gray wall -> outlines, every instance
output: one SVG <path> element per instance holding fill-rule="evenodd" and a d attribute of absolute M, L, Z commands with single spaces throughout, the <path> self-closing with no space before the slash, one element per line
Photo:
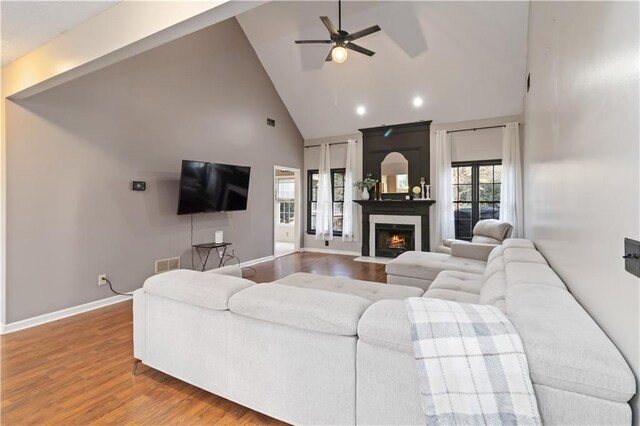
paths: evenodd
<path fill-rule="evenodd" d="M 639 88 L 638 76 L 639 50 L 638 18 L 639 4 L 635 2 L 530 2 L 528 66 L 531 75 L 531 91 L 525 98 L 524 174 L 525 178 L 525 236 L 533 240 L 576 297 L 620 349 L 635 372 L 640 377 L 639 344 L 639 300 L 640 280 L 623 270 L 623 237 L 640 239 Z M 637 397 L 634 402 L 636 425 L 640 413 Z"/>
<path fill-rule="evenodd" d="M 196 242 L 212 241 L 214 230 L 222 229 L 242 260 L 261 258 L 273 253 L 273 164 L 302 168 L 304 141 L 236 20 L 232 19 L 177 40 L 16 104 L 8 101 L 7 118 L 7 323 L 112 296 L 107 287 L 97 287 L 97 275 L 106 272 L 119 291 L 130 291 L 141 286 L 144 280 L 153 273 L 154 259 L 181 255 L 184 266 L 190 266 L 190 216 L 176 216 L 180 160 L 191 159 L 252 166 L 248 211 L 199 215 L 194 220 Z M 131 192 L 128 184 L 133 180 L 147 180 L 147 192 Z M 267 116 L 276 119 L 276 128 L 266 126 Z"/>

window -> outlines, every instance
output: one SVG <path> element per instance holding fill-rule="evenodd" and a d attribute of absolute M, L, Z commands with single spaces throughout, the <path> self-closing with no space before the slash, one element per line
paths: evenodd
<path fill-rule="evenodd" d="M 453 201 L 454 206 L 456 239 L 471 240 L 473 227 L 480 220 L 486 219 L 499 218 L 500 202 L 501 172 L 502 168 L 500 159 L 491 161 L 457 162 L 452 164 Z"/>
<path fill-rule="evenodd" d="M 345 169 L 331 169 L 332 180 L 333 206 L 333 236 L 342 236 L 343 222 L 344 185 Z M 318 185 L 319 176 L 317 170 L 308 170 L 308 189 L 307 212 L 307 233 L 311 234 L 315 234 Z"/>
<path fill-rule="evenodd" d="M 284 202 L 279 202 L 279 224 L 290 224 L 294 222 L 294 211 L 295 201 L 286 201 Z"/>
<path fill-rule="evenodd" d="M 280 224 L 290 224 L 294 222 L 295 208 L 295 182 L 294 178 L 286 177 L 282 177 L 277 179 L 276 198 L 277 203 L 278 201 L 279 221 Z"/>

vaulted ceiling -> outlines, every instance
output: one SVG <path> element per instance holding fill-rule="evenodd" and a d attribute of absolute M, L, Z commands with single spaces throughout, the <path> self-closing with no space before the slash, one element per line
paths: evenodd
<path fill-rule="evenodd" d="M 329 45 L 294 45 L 295 39 L 326 39 L 328 34 L 318 17 L 325 14 L 337 25 L 337 2 L 275 1 L 242 13 L 237 18 L 303 136 L 309 138 L 353 133 L 360 128 L 426 119 L 441 122 L 449 122 L 521 114 L 524 93 L 528 10 L 528 2 L 363 2 L 357 1 L 343 2 L 342 27 L 351 33 L 377 23 L 383 31 L 357 41 L 361 45 L 377 53 L 371 58 L 352 52 L 344 64 L 323 61 L 329 50 Z M 423 98 L 423 106 L 415 107 L 412 102 L 415 97 Z M 367 112 L 361 116 L 355 113 L 358 106 L 364 106 Z"/>
<path fill-rule="evenodd" d="M 378 23 L 382 31 L 358 40 L 358 44 L 377 52 L 370 58 L 351 51 L 344 64 L 323 61 L 330 49 L 328 45 L 294 45 L 295 39 L 326 39 L 328 34 L 318 17 L 326 14 L 338 25 L 336 1 L 273 1 L 237 15 L 238 20 L 303 136 L 309 138 L 355 133 L 360 128 L 422 120 L 450 122 L 521 114 L 525 83 L 528 2 L 516 1 L 478 2 L 384 1 L 343 1 L 343 28 L 351 33 Z M 4 65 L 115 4 L 117 0 L 102 1 L 2 1 L 2 61 Z M 418 96 L 424 101 L 421 106 L 415 107 L 412 100 Z M 358 106 L 367 111 L 361 116 L 356 113 Z"/>
<path fill-rule="evenodd" d="M 1 66 L 3 67 L 51 40 L 62 33 L 69 30 L 110 7 L 116 4 L 118 0 L 86 1 L 66 0 L 64 1 L 1 1 L 0 6 L 2 51 Z"/>

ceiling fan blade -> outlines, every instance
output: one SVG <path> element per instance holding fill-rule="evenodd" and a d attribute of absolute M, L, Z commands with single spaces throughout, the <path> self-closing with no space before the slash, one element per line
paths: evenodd
<path fill-rule="evenodd" d="M 338 32 L 333 24 L 329 18 L 325 16 L 321 16 L 320 18 L 323 23 L 331 35 L 335 36 L 339 36 Z"/>
<path fill-rule="evenodd" d="M 295 44 L 329 44 L 333 42 L 330 40 L 297 40 L 296 39 Z"/>
<path fill-rule="evenodd" d="M 346 43 L 345 46 L 346 48 L 365 55 L 370 56 L 372 56 L 376 53 L 368 49 L 362 47 L 353 43 Z"/>
<path fill-rule="evenodd" d="M 372 34 L 376 32 L 381 31 L 381 29 L 378 25 L 374 25 L 376 26 L 373 26 L 357 32 L 349 34 L 346 38 L 346 40 L 353 41 L 351 40 L 356 40 L 365 36 Z"/>
<path fill-rule="evenodd" d="M 329 52 L 325 60 L 325 61 L 330 62 L 334 59 L 332 59 L 332 55 L 333 47 Z"/>

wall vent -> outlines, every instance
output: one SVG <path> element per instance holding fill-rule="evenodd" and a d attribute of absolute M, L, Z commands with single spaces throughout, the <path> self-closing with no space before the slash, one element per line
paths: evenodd
<path fill-rule="evenodd" d="M 180 257 L 175 257 L 173 258 L 161 259 L 155 261 L 155 272 L 156 274 L 169 271 L 171 270 L 180 269 Z"/>

